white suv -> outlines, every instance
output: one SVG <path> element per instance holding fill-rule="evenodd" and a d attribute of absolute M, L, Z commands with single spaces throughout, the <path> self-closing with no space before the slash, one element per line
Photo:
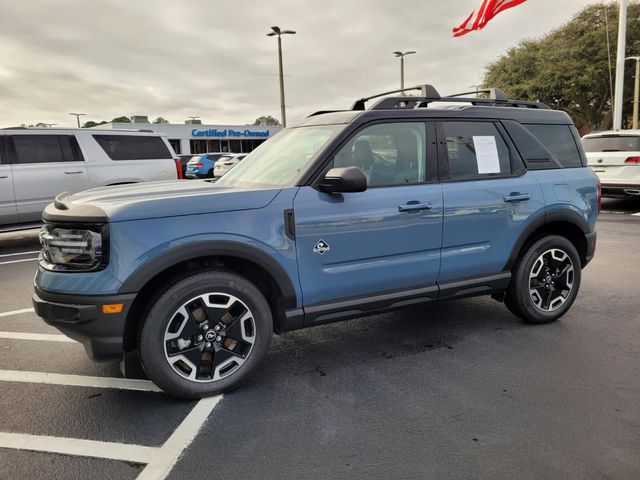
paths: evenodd
<path fill-rule="evenodd" d="M 606 131 L 586 135 L 581 139 L 588 159 L 588 164 L 598 176 L 601 182 L 603 196 L 616 197 L 640 197 L 640 130 L 627 130 L 623 131 Z"/>
<path fill-rule="evenodd" d="M 217 178 L 221 177 L 238 164 L 242 160 L 248 155 L 246 154 L 229 154 L 231 155 L 226 155 L 217 159 L 215 164 L 214 171 L 214 177 Z"/>
<path fill-rule="evenodd" d="M 182 170 L 174 152 L 166 138 L 152 132 L 85 129 L 55 129 L 14 128 L 0 130 L 0 232 L 34 226 L 40 222 L 42 210 L 58 194 L 65 191 L 73 193 L 95 187 L 158 180 L 182 178 Z"/>

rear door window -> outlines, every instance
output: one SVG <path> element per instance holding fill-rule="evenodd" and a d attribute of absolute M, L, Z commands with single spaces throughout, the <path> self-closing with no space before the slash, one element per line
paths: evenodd
<path fill-rule="evenodd" d="M 457 181 L 509 176 L 512 174 L 510 153 L 508 147 L 497 128 L 492 122 L 473 122 L 445 121 L 441 123 L 445 142 L 445 150 L 449 173 L 449 180 Z"/>
<path fill-rule="evenodd" d="M 596 137 L 587 137 L 582 139 L 583 146 L 586 152 L 640 152 L 640 136 L 624 135 L 603 135 Z"/>
<path fill-rule="evenodd" d="M 64 135 L 15 135 L 11 136 L 16 164 L 49 163 L 79 161 L 83 160 L 80 156 L 76 141 L 72 136 Z"/>
<path fill-rule="evenodd" d="M 112 160 L 141 160 L 164 159 L 172 159 L 172 156 L 161 137 L 137 135 L 122 135 L 96 134 L 92 136 Z"/>

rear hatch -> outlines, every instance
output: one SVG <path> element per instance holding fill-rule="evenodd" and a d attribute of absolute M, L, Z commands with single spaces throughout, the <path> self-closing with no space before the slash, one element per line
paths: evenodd
<path fill-rule="evenodd" d="M 588 164 L 599 177 L 603 184 L 626 184 L 633 185 L 640 184 L 640 133 L 619 133 L 612 133 L 589 135 L 582 138 L 582 143 L 588 159 Z"/>

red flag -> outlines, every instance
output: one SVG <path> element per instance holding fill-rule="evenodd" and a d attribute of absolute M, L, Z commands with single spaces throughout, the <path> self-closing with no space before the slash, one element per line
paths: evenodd
<path fill-rule="evenodd" d="M 493 18 L 499 13 L 505 10 L 516 6 L 527 1 L 525 0 L 483 0 L 482 4 L 479 9 L 471 13 L 467 18 L 460 26 L 453 28 L 454 37 L 458 37 L 464 35 L 472 31 L 481 29 Z"/>

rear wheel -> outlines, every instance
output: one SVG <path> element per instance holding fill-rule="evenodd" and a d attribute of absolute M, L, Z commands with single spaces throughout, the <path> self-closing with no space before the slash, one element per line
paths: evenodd
<path fill-rule="evenodd" d="M 532 244 L 526 252 L 519 260 L 513 272 L 512 280 L 505 301 L 507 308 L 513 313 L 529 323 L 545 323 L 555 321 L 568 311 L 575 300 L 579 289 L 581 278 L 581 265 L 579 256 L 575 247 L 569 240 L 564 237 L 552 235 L 543 238 Z"/>
<path fill-rule="evenodd" d="M 246 279 L 233 273 L 222 271 L 212 271 L 193 275 L 177 283 L 160 296 L 150 310 L 142 328 L 140 338 L 140 355 L 142 363 L 149 378 L 170 395 L 180 398 L 196 398 L 224 392 L 236 386 L 247 378 L 267 352 L 272 337 L 272 315 L 268 304 L 261 292 Z"/>

